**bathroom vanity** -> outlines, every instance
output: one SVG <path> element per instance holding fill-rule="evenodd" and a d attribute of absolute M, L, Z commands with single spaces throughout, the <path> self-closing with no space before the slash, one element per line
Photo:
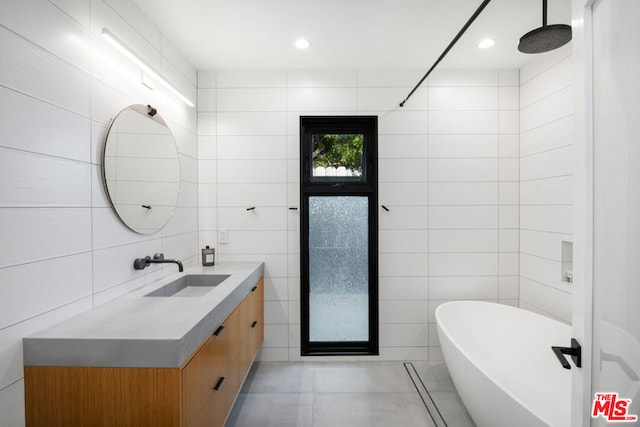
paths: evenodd
<path fill-rule="evenodd" d="M 186 269 L 184 273 L 173 275 L 71 319 L 24 340 L 26 426 L 222 426 L 232 406 L 249 369 L 263 341 L 264 296 L 263 263 L 232 263 Z"/>

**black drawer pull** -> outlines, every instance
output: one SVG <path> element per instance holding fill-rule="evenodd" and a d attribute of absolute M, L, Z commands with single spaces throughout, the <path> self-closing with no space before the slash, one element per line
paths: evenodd
<path fill-rule="evenodd" d="M 222 325 L 220 326 L 216 329 L 216 330 L 213 335 L 215 336 L 219 336 L 221 334 L 225 327 L 226 326 Z"/>
<path fill-rule="evenodd" d="M 225 377 L 220 377 L 218 381 L 214 387 L 213 389 L 214 391 L 218 391 L 222 385 L 225 379 Z"/>
<path fill-rule="evenodd" d="M 258 323 L 258 321 L 254 321 L 251 326 L 251 328 L 255 328 Z"/>
<path fill-rule="evenodd" d="M 251 292 L 255 292 L 257 290 L 258 286 L 257 285 L 255 286 L 251 289 Z"/>

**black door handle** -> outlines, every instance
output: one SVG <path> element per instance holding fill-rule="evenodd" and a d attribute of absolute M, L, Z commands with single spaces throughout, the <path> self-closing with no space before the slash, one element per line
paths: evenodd
<path fill-rule="evenodd" d="M 576 367 L 581 368 L 581 347 L 575 338 L 571 338 L 571 347 L 566 347 L 552 346 L 551 348 L 554 353 L 564 369 L 571 369 L 571 367 L 564 355 L 570 355 Z"/>

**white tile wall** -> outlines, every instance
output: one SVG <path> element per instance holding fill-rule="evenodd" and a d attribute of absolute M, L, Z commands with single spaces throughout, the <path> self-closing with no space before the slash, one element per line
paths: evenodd
<path fill-rule="evenodd" d="M 520 306 L 571 323 L 571 302 L 572 286 L 561 281 L 561 241 L 572 241 L 573 165 L 572 128 L 573 92 L 571 51 L 564 48 L 532 62 L 522 69 L 520 108 L 520 256 Z"/>
<path fill-rule="evenodd" d="M 266 340 L 259 357 L 263 360 L 300 360 L 300 322 L 299 213 L 288 209 L 299 204 L 299 115 L 376 114 L 379 118 L 379 198 L 389 211 L 380 210 L 379 226 L 380 320 L 380 359 L 411 359 L 441 358 L 431 314 L 438 302 L 455 299 L 483 299 L 514 304 L 518 299 L 519 228 L 519 82 L 517 70 L 454 70 L 439 73 L 401 109 L 397 106 L 421 74 L 416 71 L 332 71 L 324 70 L 206 72 L 199 73 L 200 244 L 215 244 L 218 229 L 229 229 L 229 244 L 217 244 L 219 260 L 266 259 L 267 293 L 265 308 Z"/>
<path fill-rule="evenodd" d="M 196 73 L 155 26 L 128 1 L 112 0 L 34 0 L 26 2 L 10 0 L 0 4 L 0 181 L 0 294 L 0 426 L 24 426 L 24 386 L 22 378 L 22 338 L 125 293 L 173 271 L 157 267 L 138 273 L 130 267 L 134 258 L 162 251 L 190 263 L 198 261 L 197 165 L 196 110 L 159 88 L 151 92 L 140 83 L 138 69 L 102 42 L 100 32 L 103 25 L 107 26 L 189 96 L 196 97 Z M 108 206 L 100 175 L 102 147 L 108 125 L 117 112 L 131 103 L 153 104 L 174 130 L 184 170 L 179 208 L 165 230 L 150 236 L 136 235 L 123 226 Z"/>

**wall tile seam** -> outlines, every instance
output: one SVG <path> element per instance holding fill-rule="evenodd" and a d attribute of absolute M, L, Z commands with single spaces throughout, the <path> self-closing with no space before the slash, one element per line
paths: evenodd
<path fill-rule="evenodd" d="M 9 388 L 14 387 L 19 387 L 24 388 L 24 375 L 22 375 L 22 376 L 13 382 L 3 387 L 0 387 L 0 394 L 6 392 Z M 19 384 L 22 383 L 22 386 Z"/>
<path fill-rule="evenodd" d="M 5 326 L 0 327 L 0 333 L 9 329 L 17 326 L 21 324 L 32 320 L 55 311 L 71 305 L 85 299 L 92 298 L 93 292 L 83 296 L 67 302 L 58 305 L 52 308 L 47 309 L 47 310 L 31 316 L 25 318 L 19 321 L 10 324 Z"/>
<path fill-rule="evenodd" d="M 490 108 L 483 108 L 485 109 L 479 108 L 430 108 L 423 110 L 429 112 L 436 112 L 440 113 L 444 112 L 451 113 L 458 113 L 463 112 L 467 113 L 471 112 L 486 113 L 498 113 L 508 111 L 519 111 L 519 109 L 512 109 Z"/>
<path fill-rule="evenodd" d="M 521 155 L 520 159 L 527 159 L 549 153 L 553 153 L 553 152 L 573 147 L 575 145 L 573 144 L 565 144 L 560 146 L 559 146 L 532 153 L 529 153 Z M 569 174 L 566 175 L 573 175 L 573 173 Z"/>
<path fill-rule="evenodd" d="M 567 236 L 571 236 L 572 232 L 570 231 L 566 232 L 562 232 L 551 230 L 539 229 L 525 228 L 521 227 L 520 229 L 521 231 L 525 231 L 533 233 L 544 233 L 556 235 Z"/>
<path fill-rule="evenodd" d="M 520 206 L 523 207 L 573 207 L 574 203 L 521 203 Z"/>
<path fill-rule="evenodd" d="M 59 105 L 47 100 L 17 89 L 7 85 L 0 83 L 0 87 L 15 93 L 16 94 L 27 97 L 38 102 L 42 103 L 55 108 L 64 112 L 73 114 L 84 119 L 91 120 L 90 114 L 88 116 L 77 111 L 67 108 L 63 105 Z M 88 97 L 90 83 L 87 88 L 87 101 L 89 101 Z M 85 72 L 86 75 L 89 76 L 89 74 Z M 101 124 L 101 122 L 95 122 Z"/>
<path fill-rule="evenodd" d="M 546 101 L 555 96 L 570 89 L 573 89 L 573 83 L 570 83 L 540 98 L 534 100 L 528 104 L 521 104 L 519 111 L 524 112 L 523 114 L 526 114 L 526 110 L 543 102 Z M 573 94 L 569 94 L 571 95 L 566 97 L 572 101 L 573 101 Z"/>
<path fill-rule="evenodd" d="M 217 163 L 222 162 L 244 162 L 248 161 L 255 162 L 269 162 L 273 163 L 278 162 L 280 163 L 290 161 L 296 161 L 299 159 L 293 159 L 286 157 L 261 158 L 253 157 L 248 157 L 244 158 L 240 157 L 222 157 L 215 159 L 200 159 L 206 161 L 215 161 L 217 168 Z"/>
<path fill-rule="evenodd" d="M 497 225 L 493 227 L 478 227 L 474 228 L 466 227 L 462 228 L 450 227 L 444 227 L 430 226 L 425 230 L 444 231 L 493 231 L 497 232 L 504 229 L 516 229 L 513 227 L 501 227 Z M 511 206 L 518 206 L 516 205 L 508 205 Z"/>
<path fill-rule="evenodd" d="M 0 265 L 0 271 L 5 269 L 16 268 L 27 266 L 33 264 L 51 261 L 57 260 L 59 259 L 72 257 L 80 255 L 89 254 L 93 252 L 93 248 L 86 250 L 78 251 L 74 251 L 57 255 L 47 258 L 39 258 L 13 264 Z M 0 208 L 1 209 L 12 209 L 10 208 Z"/>
<path fill-rule="evenodd" d="M 387 156 L 383 156 L 379 155 L 377 160 L 427 160 L 430 158 L 429 157 L 421 155 L 406 157 Z"/>
<path fill-rule="evenodd" d="M 473 83 L 463 84 L 464 83 L 458 84 L 435 84 L 427 80 L 426 88 L 459 88 L 463 89 L 472 88 L 489 88 L 512 87 L 519 87 L 514 85 L 500 85 L 499 82 L 488 84 Z"/>
<path fill-rule="evenodd" d="M 537 77 L 549 71 L 553 68 L 557 66 L 561 63 L 565 61 L 572 61 L 572 52 L 567 52 L 566 54 L 557 58 L 553 61 L 548 64 L 544 69 L 538 70 L 539 71 L 528 79 L 520 82 L 520 87 L 521 87 L 530 82 Z M 522 74 L 520 71 L 520 77 Z"/>
<path fill-rule="evenodd" d="M 199 160 L 196 152 L 196 157 L 195 157 L 188 152 L 178 150 L 180 149 L 178 148 L 177 147 L 177 151 L 179 155 L 193 161 L 198 162 Z M 189 135 L 192 136 L 194 139 L 198 137 L 195 135 L 194 135 Z M 196 146 L 196 150 L 197 152 L 197 148 Z"/>
<path fill-rule="evenodd" d="M 34 47 L 40 51 L 47 54 L 58 61 L 68 65 L 84 74 L 89 75 L 90 63 L 88 69 L 84 69 L 76 65 L 65 58 L 59 55 L 54 52 L 49 50 L 45 47 L 40 45 L 33 40 L 24 36 L 20 33 L 19 33 L 3 24 L 0 23 L 0 29 L 3 29 L 11 33 L 21 39 L 25 41 L 30 45 Z M 91 34 L 90 30 L 85 29 L 82 25 L 78 24 L 79 27 L 83 29 L 90 42 Z M 89 43 L 88 47 L 85 48 L 87 56 L 89 56 L 91 43 Z M 66 13 L 62 12 L 65 16 L 69 16 Z M 76 21 L 71 18 L 72 21 L 76 22 Z"/>
<path fill-rule="evenodd" d="M 532 253 L 527 251 L 521 250 L 520 253 L 521 255 L 525 255 L 529 257 L 540 259 L 548 261 L 558 262 L 560 263 L 563 261 L 560 259 L 552 258 L 548 256 L 544 256 L 536 253 Z"/>
<path fill-rule="evenodd" d="M 453 135 L 460 136 L 471 136 L 476 135 L 489 136 L 493 135 L 497 136 L 502 135 L 519 135 L 519 133 L 501 133 L 497 131 L 488 132 L 480 131 L 468 131 L 470 132 L 462 133 L 436 132 L 428 132 L 427 134 L 431 136 L 449 136 Z"/>
<path fill-rule="evenodd" d="M 531 103 L 523 106 L 525 106 L 536 103 L 555 94 L 573 86 L 575 82 L 566 80 L 562 81 L 552 80 L 550 86 L 548 81 L 543 81 L 542 78 L 540 82 L 535 82 L 535 86 L 541 86 L 548 89 L 553 90 L 553 92 L 546 93 L 545 95 L 539 98 L 534 98 Z M 520 87 L 525 90 L 523 92 L 528 92 L 540 95 L 539 91 L 533 91 L 530 85 L 534 83 L 534 80 L 530 80 Z M 541 75 L 537 76 L 540 77 Z"/>
<path fill-rule="evenodd" d="M 543 286 L 549 289 L 564 293 L 564 294 L 571 295 L 573 294 L 573 290 L 572 285 L 568 285 L 561 282 L 559 277 L 557 283 L 546 283 L 527 276 L 520 273 L 520 277 L 530 282 L 535 285 L 539 286 Z"/>
<path fill-rule="evenodd" d="M 262 133 L 245 134 L 237 133 L 217 133 L 215 134 L 202 134 L 197 136 L 205 137 L 214 136 L 218 138 L 231 137 L 281 137 L 286 138 L 291 134 L 281 133 L 264 134 Z"/>
<path fill-rule="evenodd" d="M 571 319 L 566 319 L 561 317 L 556 314 L 554 314 L 543 308 L 530 302 L 526 301 L 521 301 L 525 304 L 530 307 L 522 307 L 525 309 L 545 315 L 545 316 L 571 326 Z"/>
<path fill-rule="evenodd" d="M 571 118 L 575 115 L 572 111 L 571 113 L 556 117 L 548 121 L 527 129 L 521 129 L 520 133 L 519 134 L 521 137 L 526 134 L 536 130 L 538 130 L 545 127 L 560 121 L 564 119 Z M 521 117 L 522 119 L 522 115 L 521 113 Z M 574 144 L 569 144 L 572 145 Z"/>
<path fill-rule="evenodd" d="M 484 251 L 478 250 L 470 251 L 466 250 L 456 251 L 448 250 L 450 251 L 430 251 L 429 254 L 440 255 L 473 255 L 477 254 L 482 255 L 498 255 L 502 252 L 498 250 L 488 250 Z"/>
<path fill-rule="evenodd" d="M 428 277 L 427 273 L 422 274 L 418 275 L 417 274 L 405 275 L 400 274 L 402 273 L 385 274 L 379 273 L 377 278 L 381 279 L 398 281 L 407 280 L 421 280 L 421 286 L 428 286 Z M 409 285 L 400 285 L 403 286 L 411 286 Z M 425 262 L 426 265 L 426 259 Z M 393 298 L 388 298 L 391 299 Z"/>
<path fill-rule="evenodd" d="M 426 278 L 475 278 L 494 279 L 492 278 L 498 279 L 501 277 L 514 277 L 517 275 L 509 274 L 501 274 L 495 273 L 497 274 L 486 275 L 488 274 L 477 275 L 479 274 L 455 274 L 439 275 L 435 275 L 429 274 Z M 432 301 L 433 299 L 429 297 L 428 301 Z"/>
<path fill-rule="evenodd" d="M 161 238 L 162 239 L 168 239 L 173 238 L 184 237 L 199 233 L 198 232 L 198 228 L 196 225 L 196 228 L 190 231 L 184 231 L 175 233 L 167 234 L 163 234 Z"/>
<path fill-rule="evenodd" d="M 522 179 L 519 181 L 522 183 L 532 183 L 536 182 L 545 181 L 556 180 L 560 178 L 573 178 L 574 174 L 572 173 L 568 173 L 570 174 L 554 175 L 545 175 L 537 177 L 532 178 Z"/>

